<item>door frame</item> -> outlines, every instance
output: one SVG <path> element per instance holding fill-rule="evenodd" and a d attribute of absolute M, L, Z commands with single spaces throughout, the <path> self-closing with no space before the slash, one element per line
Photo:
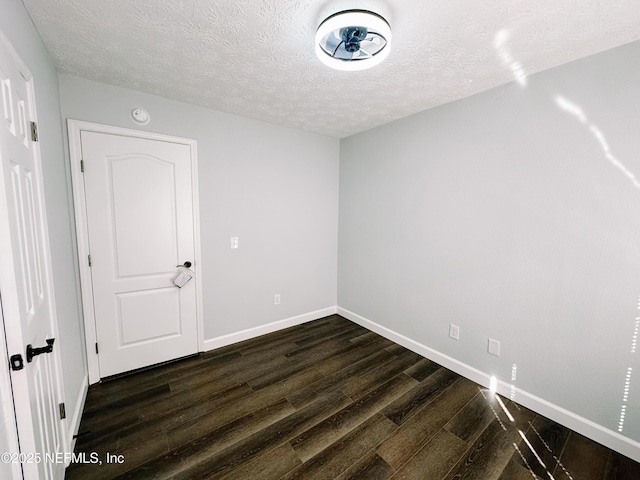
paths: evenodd
<path fill-rule="evenodd" d="M 200 242 L 197 144 L 196 140 L 90 122 L 67 119 L 69 146 L 69 155 L 76 228 L 78 257 L 81 285 L 81 293 L 84 316 L 85 343 L 90 385 L 100 381 L 99 358 L 95 347 L 97 340 L 91 272 L 87 259 L 90 254 L 85 190 L 81 165 L 82 156 L 81 139 L 81 132 L 85 131 L 181 144 L 190 146 L 191 158 L 191 181 L 194 224 L 194 243 L 195 253 L 194 264 L 198 269 L 195 279 L 196 289 L 197 351 L 204 351 L 204 335 L 201 254 Z"/>

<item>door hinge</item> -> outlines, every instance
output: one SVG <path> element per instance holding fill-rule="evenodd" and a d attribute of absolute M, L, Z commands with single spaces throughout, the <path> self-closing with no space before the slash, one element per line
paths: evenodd
<path fill-rule="evenodd" d="M 37 123 L 35 122 L 30 122 L 31 130 L 31 138 L 33 142 L 37 142 L 38 140 L 38 130 Z"/>
<path fill-rule="evenodd" d="M 91 255 L 88 255 L 88 266 L 91 267 L 92 265 Z"/>
<path fill-rule="evenodd" d="M 66 417 L 66 412 L 65 403 L 60 403 L 59 406 L 60 419 L 65 419 Z"/>
<path fill-rule="evenodd" d="M 82 160 L 80 161 L 81 173 L 84 173 L 85 169 L 84 165 L 84 161 Z"/>
<path fill-rule="evenodd" d="M 95 350 L 96 354 L 99 354 L 98 344 L 96 341 L 95 346 Z"/>

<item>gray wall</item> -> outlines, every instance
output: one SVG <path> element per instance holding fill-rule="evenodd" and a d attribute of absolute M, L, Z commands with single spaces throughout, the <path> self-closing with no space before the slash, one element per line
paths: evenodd
<path fill-rule="evenodd" d="M 46 206 L 51 252 L 55 298 L 60 338 L 56 342 L 59 346 L 62 356 L 65 398 L 68 414 L 72 415 L 86 378 L 86 363 L 84 357 L 84 346 L 76 258 L 74 254 L 75 239 L 69 207 L 69 191 L 67 187 L 66 163 L 63 152 L 63 140 L 60 114 L 57 72 L 38 34 L 21 2 L 14 0 L 0 0 L 0 29 L 16 50 L 34 77 Z"/>
<path fill-rule="evenodd" d="M 515 386 L 617 432 L 628 367 L 640 370 L 640 363 L 631 348 L 640 302 L 640 185 L 631 176 L 640 177 L 640 43 L 634 43 L 530 77 L 526 86 L 513 83 L 345 139 L 341 142 L 338 300 L 339 306 L 510 384 L 513 363 L 518 364 Z M 640 442 L 640 377 L 632 379 L 623 435 Z M 502 353 L 500 358 L 487 354 L 488 337 L 501 341 Z M 448 338 L 449 323 L 460 325 L 460 341 Z"/>
<path fill-rule="evenodd" d="M 337 139 L 302 132 L 126 89 L 111 86 L 66 75 L 59 76 L 63 117 L 149 131 L 198 140 L 198 155 L 202 265 L 199 271 L 203 277 L 205 340 L 337 305 L 337 243 L 339 144 Z M 151 114 L 151 123 L 139 128 L 129 119 L 133 107 L 143 107 Z M 230 236 L 239 236 L 239 250 L 230 250 Z M 281 304 L 274 307 L 273 298 L 276 293 L 281 293 Z"/>

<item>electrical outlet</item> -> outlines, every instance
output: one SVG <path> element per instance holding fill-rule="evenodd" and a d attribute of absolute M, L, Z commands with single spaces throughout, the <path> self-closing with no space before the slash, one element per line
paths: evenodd
<path fill-rule="evenodd" d="M 459 340 L 459 326 L 452 324 L 450 324 L 450 328 L 449 333 L 450 338 L 452 338 L 456 340 Z"/>
<path fill-rule="evenodd" d="M 230 240 L 231 249 L 238 249 L 239 247 L 239 237 L 231 237 Z"/>
<path fill-rule="evenodd" d="M 488 353 L 496 356 L 500 356 L 500 342 L 496 340 L 489 338 L 488 343 Z"/>
<path fill-rule="evenodd" d="M 274 297 L 274 305 L 279 305 L 281 302 L 281 295 L 279 294 L 275 294 Z"/>

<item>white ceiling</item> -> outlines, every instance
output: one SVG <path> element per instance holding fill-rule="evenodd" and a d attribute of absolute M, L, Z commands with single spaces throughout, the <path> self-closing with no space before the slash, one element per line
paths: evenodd
<path fill-rule="evenodd" d="M 266 0 L 23 0 L 60 71 L 114 85 L 122 86 L 239 115 L 337 137 L 342 137 L 509 82 L 522 73 L 529 75 L 604 50 L 640 39 L 640 1 L 628 0 Z M 358 73 L 329 70 L 315 57 L 313 39 L 318 24 L 331 13 L 351 8 L 368 9 L 384 15 L 393 29 L 392 53 L 382 65 Z"/>

